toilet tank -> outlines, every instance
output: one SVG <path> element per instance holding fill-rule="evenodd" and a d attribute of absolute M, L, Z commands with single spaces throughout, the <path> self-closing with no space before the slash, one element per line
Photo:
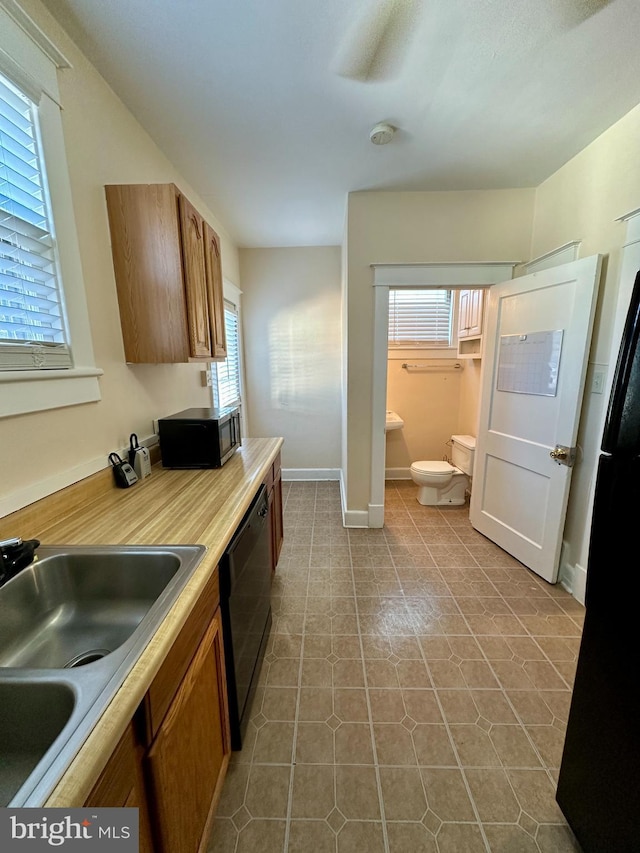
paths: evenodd
<path fill-rule="evenodd" d="M 452 443 L 452 464 L 469 476 L 472 476 L 474 460 L 476 440 L 474 436 L 466 435 L 454 435 L 451 437 Z"/>

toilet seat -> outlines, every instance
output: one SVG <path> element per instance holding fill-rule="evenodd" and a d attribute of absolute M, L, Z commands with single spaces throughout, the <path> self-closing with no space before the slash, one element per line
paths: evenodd
<path fill-rule="evenodd" d="M 458 470 L 448 462 L 435 460 L 436 461 L 424 460 L 423 460 L 412 463 L 411 469 L 420 474 L 450 474 L 455 472 Z"/>

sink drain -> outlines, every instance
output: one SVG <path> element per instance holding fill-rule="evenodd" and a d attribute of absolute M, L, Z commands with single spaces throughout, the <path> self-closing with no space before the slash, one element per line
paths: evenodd
<path fill-rule="evenodd" d="M 95 662 L 110 654 L 110 650 L 106 649 L 95 649 L 93 650 L 87 651 L 77 655 L 68 662 L 65 666 L 65 668 L 75 668 Z"/>

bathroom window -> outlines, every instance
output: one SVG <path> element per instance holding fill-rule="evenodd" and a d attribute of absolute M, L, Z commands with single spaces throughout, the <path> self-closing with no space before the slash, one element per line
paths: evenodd
<path fill-rule="evenodd" d="M 389 327 L 388 338 L 389 348 L 400 348 L 404 349 L 417 348 L 447 348 L 452 346 L 452 320 L 453 304 L 452 291 L 434 288 L 423 289 L 411 288 L 389 288 Z"/>

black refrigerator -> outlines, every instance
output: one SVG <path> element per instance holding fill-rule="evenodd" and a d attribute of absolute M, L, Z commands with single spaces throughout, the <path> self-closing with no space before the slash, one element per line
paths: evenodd
<path fill-rule="evenodd" d="M 586 581 L 586 614 L 556 796 L 558 802 L 585 853 L 638 853 L 640 849 L 640 608 L 636 573 L 640 574 L 640 271 L 636 278 L 623 336 L 603 437 L 597 475 Z"/>

